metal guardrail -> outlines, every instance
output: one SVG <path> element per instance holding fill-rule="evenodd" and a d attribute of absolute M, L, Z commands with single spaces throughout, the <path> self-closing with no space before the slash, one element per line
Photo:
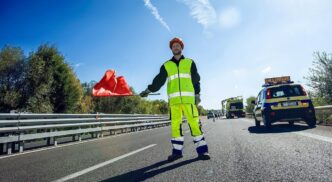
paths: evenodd
<path fill-rule="evenodd" d="M 319 120 L 321 125 L 322 124 L 327 125 L 331 125 L 331 121 L 327 121 L 330 120 L 327 118 L 332 116 L 332 105 L 327 105 L 325 106 L 319 106 L 315 107 L 316 112 L 316 116 Z"/>
<path fill-rule="evenodd" d="M 169 117 L 160 115 L 127 114 L 30 114 L 16 113 L 14 114 L 0 113 L 0 147 L 1 153 L 11 154 L 15 148 L 15 145 L 18 145 L 18 152 L 23 152 L 24 148 L 24 142 L 42 139 L 47 139 L 47 145 L 52 145 L 57 146 L 59 137 L 72 136 L 72 141 L 82 141 L 82 134 L 91 134 L 91 138 L 96 138 L 103 137 L 105 133 L 109 132 L 109 136 L 118 133 L 132 132 L 149 128 L 162 127 L 170 124 Z"/>
<path fill-rule="evenodd" d="M 327 105 L 325 106 L 319 106 L 315 107 L 315 110 L 328 110 L 332 112 L 332 105 Z"/>

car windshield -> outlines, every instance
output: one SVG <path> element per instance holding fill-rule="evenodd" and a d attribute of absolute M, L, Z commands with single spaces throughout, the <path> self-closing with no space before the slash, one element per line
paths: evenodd
<path fill-rule="evenodd" d="M 230 106 L 231 109 L 243 109 L 243 103 L 239 102 L 241 103 L 231 103 Z"/>
<path fill-rule="evenodd" d="M 302 96 L 306 94 L 302 91 L 302 89 L 300 85 L 283 85 L 278 87 L 270 88 L 271 96 L 271 98 L 291 97 L 294 96 Z"/>

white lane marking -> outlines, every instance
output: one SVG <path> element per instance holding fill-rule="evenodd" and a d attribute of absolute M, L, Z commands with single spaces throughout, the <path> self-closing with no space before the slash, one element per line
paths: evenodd
<path fill-rule="evenodd" d="M 292 132 L 292 133 L 303 136 L 309 137 L 315 139 L 317 139 L 323 141 L 332 143 L 332 138 L 328 137 L 315 134 L 314 134 L 307 132 L 299 131 L 301 132 Z"/>
<path fill-rule="evenodd" d="M 153 147 L 157 145 L 158 144 L 152 144 L 147 146 L 136 150 L 131 152 L 117 157 L 112 159 L 98 164 L 85 169 L 72 174 L 66 176 L 56 180 L 53 182 L 62 182 L 67 181 L 71 179 L 75 178 L 90 172 L 102 167 L 103 167 L 110 164 L 122 159 L 130 156 L 147 149 Z"/>
<path fill-rule="evenodd" d="M 291 131 L 293 132 L 289 132 L 291 133 L 299 135 L 304 136 L 315 139 L 327 142 L 332 143 L 332 138 L 320 135 L 307 132 L 303 131 Z M 253 122 L 248 119 L 244 119 L 244 121 L 247 121 L 253 123 Z"/>
<path fill-rule="evenodd" d="M 21 153 L 16 153 L 8 155 L 2 156 L 1 155 L 0 160 L 3 159 L 12 157 L 19 156 L 27 154 L 32 153 L 49 150 L 64 147 L 81 144 L 85 143 L 92 142 L 100 140 L 107 139 L 115 137 L 119 137 L 125 135 L 129 135 L 143 132 L 148 131 L 150 131 L 158 129 L 163 129 L 166 127 L 159 127 L 161 128 L 156 128 L 143 130 L 134 132 L 120 134 L 108 136 L 105 136 L 101 138 L 92 139 L 88 139 L 81 141 L 77 141 L 72 143 L 62 144 L 58 144 L 58 146 L 54 146 L 38 149 L 33 150 L 29 151 L 25 151 Z"/>

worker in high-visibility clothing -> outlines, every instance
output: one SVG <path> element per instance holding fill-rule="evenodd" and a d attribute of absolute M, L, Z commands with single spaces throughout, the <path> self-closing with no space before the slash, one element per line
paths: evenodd
<path fill-rule="evenodd" d="M 171 142 L 173 147 L 172 153 L 168 158 L 169 161 L 173 161 L 183 157 L 182 152 L 184 141 L 182 126 L 182 112 L 187 119 L 191 132 L 191 134 L 194 138 L 194 142 L 196 145 L 196 150 L 198 154 L 198 158 L 202 160 L 209 160 L 210 158 L 208 151 L 208 147 L 201 129 L 197 106 L 200 102 L 200 77 L 198 73 L 196 65 L 192 59 L 186 58 L 181 54 L 184 47 L 183 41 L 179 38 L 175 38 L 170 41 L 169 46 L 174 56 L 169 60 L 167 61 L 161 66 L 159 74 L 154 78 L 152 84 L 148 85 L 147 89 L 140 93 L 140 96 L 147 97 L 149 93 L 158 91 L 168 79 L 167 92 L 169 100 L 169 107 L 171 120 L 172 136 Z"/>

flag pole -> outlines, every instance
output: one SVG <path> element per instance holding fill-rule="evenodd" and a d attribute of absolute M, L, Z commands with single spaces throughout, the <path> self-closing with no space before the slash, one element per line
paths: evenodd
<path fill-rule="evenodd" d="M 126 97 L 137 96 L 141 96 L 138 94 L 134 94 L 132 95 L 119 95 L 105 96 L 94 96 L 97 97 Z M 147 94 L 150 95 L 160 95 L 160 93 L 149 93 L 151 94 Z"/>
<path fill-rule="evenodd" d="M 147 95 L 162 95 L 159 93 L 150 93 Z M 131 95 L 134 96 L 141 96 L 138 94 L 134 94 L 136 95 Z"/>
<path fill-rule="evenodd" d="M 150 95 L 160 95 L 160 93 L 149 93 L 151 94 L 147 94 Z"/>

